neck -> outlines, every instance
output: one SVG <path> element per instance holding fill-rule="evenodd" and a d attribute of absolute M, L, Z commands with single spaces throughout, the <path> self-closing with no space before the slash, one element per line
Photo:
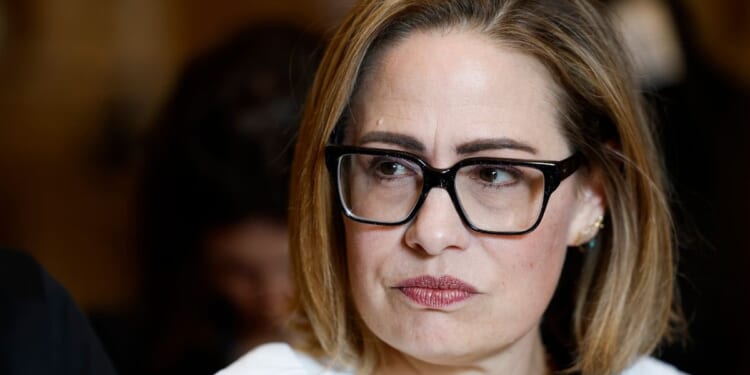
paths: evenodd
<path fill-rule="evenodd" d="M 506 347 L 481 355 L 467 355 L 454 358 L 424 359 L 416 358 L 395 349 L 385 344 L 382 344 L 380 360 L 374 372 L 375 375 L 390 374 L 424 374 L 447 375 L 512 374 L 535 375 L 549 375 L 551 371 L 548 366 L 546 353 L 537 327 L 532 332 Z"/>

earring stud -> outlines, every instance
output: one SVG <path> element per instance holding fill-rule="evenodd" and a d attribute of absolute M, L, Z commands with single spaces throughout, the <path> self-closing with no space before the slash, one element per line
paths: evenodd
<path fill-rule="evenodd" d="M 605 216 L 601 215 L 596 218 L 595 222 L 586 227 L 580 234 L 579 237 L 588 237 L 593 231 L 594 235 L 588 242 L 580 245 L 581 252 L 584 252 L 586 250 L 595 248 L 598 244 L 598 236 L 597 232 L 605 227 L 604 222 L 604 217 Z"/>
<path fill-rule="evenodd" d="M 595 222 L 589 226 L 588 230 L 590 231 L 603 229 L 605 227 L 604 222 L 604 217 L 605 216 L 602 215 L 598 216 Z"/>

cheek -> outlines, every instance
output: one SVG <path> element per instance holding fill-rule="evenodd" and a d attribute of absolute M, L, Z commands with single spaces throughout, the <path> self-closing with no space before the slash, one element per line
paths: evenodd
<path fill-rule="evenodd" d="M 546 274 L 543 281 L 552 285 L 552 293 L 558 281 L 568 247 L 568 235 L 574 215 L 574 199 L 559 199 L 550 202 L 543 221 L 530 238 L 530 246 L 528 267 L 534 270 L 538 269 Z M 568 198 L 568 194 L 561 194 L 555 198 Z"/>
<path fill-rule="evenodd" d="M 372 265 L 375 260 L 369 258 L 377 258 L 376 253 L 372 248 L 367 246 L 369 239 L 366 231 L 361 230 L 361 224 L 354 223 L 347 219 L 344 219 L 345 237 L 346 251 L 349 274 L 353 283 L 357 276 L 367 271 L 367 264 Z"/>
<path fill-rule="evenodd" d="M 529 234 L 522 248 L 524 261 L 521 265 L 528 270 L 535 270 L 539 268 L 556 267 L 556 260 L 563 258 L 567 250 L 567 237 L 569 222 L 566 215 L 555 215 L 558 213 L 554 210 L 548 210 L 549 214 L 535 231 Z"/>
<path fill-rule="evenodd" d="M 516 267 L 518 272 L 527 275 L 525 279 L 535 286 L 535 290 L 545 296 L 551 296 L 557 284 L 567 251 L 566 242 L 566 232 L 562 226 L 554 225 L 541 226 L 527 237 L 524 245 L 520 247 L 517 257 Z"/>
<path fill-rule="evenodd" d="M 387 236 L 382 231 L 372 230 L 379 227 L 354 222 L 348 219 L 344 219 L 345 234 L 346 242 L 347 263 L 349 278 L 350 291 L 354 305 L 360 316 L 367 322 L 371 322 L 373 316 L 378 316 L 383 307 L 384 295 L 382 288 L 378 288 L 381 273 L 389 251 L 384 248 L 385 242 L 392 243 L 386 240 Z"/>
<path fill-rule="evenodd" d="M 476 312 L 479 327 L 494 327 L 499 322 L 505 322 L 498 329 L 479 330 L 476 335 L 490 341 L 494 337 L 501 337 L 505 341 L 514 341 L 532 331 L 538 326 L 556 290 L 566 253 L 563 236 L 559 236 L 559 231 L 552 228 L 540 226 L 537 230 L 524 237 L 516 239 L 501 238 L 495 240 L 495 244 L 484 243 L 483 246 L 490 259 L 483 263 L 474 263 L 474 270 L 483 274 L 489 288 L 487 303 L 477 306 L 482 309 Z"/>
<path fill-rule="evenodd" d="M 398 250 L 402 236 L 397 227 L 382 227 L 359 223 L 348 219 L 344 219 L 348 271 L 352 288 L 358 292 L 367 291 L 377 284 L 378 275 L 382 275 L 387 260 Z"/>
<path fill-rule="evenodd" d="M 545 309 L 556 289 L 567 252 L 567 235 L 572 215 L 571 207 L 565 199 L 558 202 L 550 202 L 542 222 L 534 231 L 526 235 L 515 238 L 487 238 L 482 240 L 484 249 L 498 249 L 488 252 L 493 259 L 494 271 L 500 275 L 498 281 L 507 297 L 520 306 L 526 306 L 527 309 L 541 312 Z M 488 268 L 485 272 L 493 271 Z"/>

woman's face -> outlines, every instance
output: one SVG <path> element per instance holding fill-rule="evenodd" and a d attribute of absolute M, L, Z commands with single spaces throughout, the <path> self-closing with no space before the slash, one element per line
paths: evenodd
<path fill-rule="evenodd" d="M 530 356 L 534 346 L 540 346 L 537 327 L 556 287 L 568 245 L 578 244 L 580 233 L 601 213 L 598 194 L 591 194 L 580 172 L 563 181 L 551 197 L 540 225 L 529 234 L 511 236 L 482 234 L 469 229 L 460 218 L 446 189 L 432 188 L 414 220 L 401 226 L 377 226 L 344 219 L 349 272 L 354 303 L 366 326 L 385 344 L 385 352 L 410 361 L 456 365 L 488 361 L 500 355 Z M 468 157 L 494 157 L 539 160 L 562 160 L 573 154 L 561 132 L 555 84 L 543 66 L 532 57 L 510 50 L 472 31 L 433 31 L 415 33 L 385 51 L 365 79 L 361 90 L 354 101 L 352 126 L 346 143 L 364 147 L 391 149 L 415 153 L 435 168 L 447 168 Z M 447 292 L 430 289 L 441 279 L 449 281 L 443 287 L 459 289 Z"/>

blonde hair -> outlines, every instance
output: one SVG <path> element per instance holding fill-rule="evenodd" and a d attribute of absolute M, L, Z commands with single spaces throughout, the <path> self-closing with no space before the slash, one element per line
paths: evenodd
<path fill-rule="evenodd" d="M 675 266 L 673 232 L 663 171 L 652 130 L 619 40 L 602 11 L 585 0 L 531 0 L 382 0 L 359 2 L 334 35 L 322 61 L 308 100 L 300 129 L 293 170 L 290 222 L 292 263 L 296 284 L 293 327 L 301 334 L 301 350 L 368 372 L 376 365 L 377 338 L 361 323 L 351 300 L 341 216 L 332 197 L 332 187 L 325 167 L 324 146 L 346 125 L 348 108 L 368 67 L 378 62 L 378 51 L 388 48 L 414 31 L 451 28 L 470 29 L 491 37 L 502 45 L 532 55 L 547 67 L 558 85 L 563 129 L 570 144 L 584 155 L 591 170 L 598 170 L 605 194 L 608 213 L 597 249 L 587 252 L 577 285 L 571 337 L 575 344 L 575 361 L 571 369 L 586 374 L 617 374 L 638 356 L 650 353 L 671 331 L 681 315 L 673 302 Z"/>

